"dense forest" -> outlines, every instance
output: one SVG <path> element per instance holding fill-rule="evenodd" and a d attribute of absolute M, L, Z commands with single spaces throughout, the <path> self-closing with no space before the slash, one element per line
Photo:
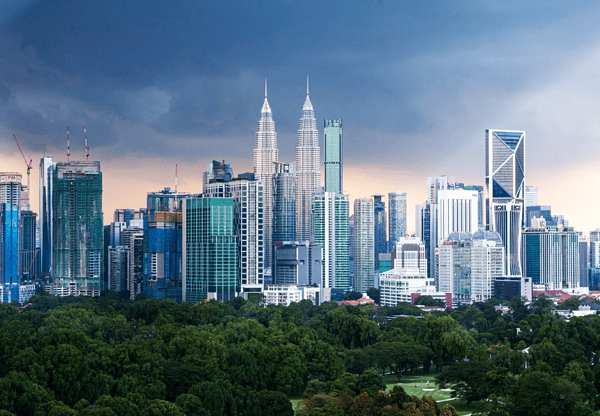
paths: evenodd
<path fill-rule="evenodd" d="M 495 309 L 495 300 L 455 310 L 424 315 L 419 308 L 405 303 L 396 307 L 343 306 L 330 302 L 317 307 L 307 300 L 289 307 L 261 306 L 258 299 L 248 301 L 238 298 L 228 304 L 209 300 L 196 305 L 139 298 L 134 301 L 121 300 L 116 293 L 110 292 L 99 298 L 59 298 L 36 294 L 26 308 L 16 304 L 0 304 L 0 415 L 119 415 L 212 415 L 294 415 L 289 396 L 303 396 L 297 415 L 448 416 L 457 414 L 452 406 L 439 404 L 429 398 L 410 397 L 399 386 L 386 393 L 382 374 L 391 372 L 401 379 L 406 372 L 418 369 L 436 373 L 439 385 L 454 389 L 454 394 L 468 402 L 478 402 L 480 413 L 492 415 L 600 415 L 597 394 L 600 384 L 600 318 L 595 316 L 565 320 L 551 313 L 550 302 L 542 298 L 529 308 L 518 298 L 509 303 L 511 313 L 504 315 Z"/>

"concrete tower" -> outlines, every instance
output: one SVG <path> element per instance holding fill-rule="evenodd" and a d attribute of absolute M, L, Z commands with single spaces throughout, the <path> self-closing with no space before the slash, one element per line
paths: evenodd
<path fill-rule="evenodd" d="M 296 202 L 297 218 L 297 238 L 301 241 L 311 239 L 313 234 L 312 214 L 312 202 L 313 194 L 317 192 L 320 186 L 321 179 L 320 174 L 320 150 L 318 142 L 318 134 L 313 107 L 309 98 L 308 81 L 307 77 L 307 96 L 302 111 L 298 134 L 298 145 L 296 149 L 297 181 L 297 198 Z"/>
<path fill-rule="evenodd" d="M 278 162 L 277 138 L 272 113 L 267 98 L 267 85 L 265 79 L 265 99 L 261 111 L 256 134 L 256 143 L 254 151 L 254 176 L 256 181 L 262 181 L 264 188 L 264 238 L 265 260 L 265 274 L 270 276 L 271 272 L 272 258 L 272 226 L 273 222 L 272 218 L 273 204 L 273 176 L 276 172 L 276 166 L 274 162 Z"/>

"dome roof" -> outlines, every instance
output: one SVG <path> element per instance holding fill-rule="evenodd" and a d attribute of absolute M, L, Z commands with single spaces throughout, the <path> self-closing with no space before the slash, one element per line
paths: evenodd
<path fill-rule="evenodd" d="M 472 234 L 468 232 L 453 232 L 451 233 L 450 233 L 447 239 L 447 241 L 453 242 L 457 242 L 461 241 L 470 240 L 472 239 Z"/>
<path fill-rule="evenodd" d="M 502 240 L 500 235 L 498 232 L 494 231 L 479 230 L 474 233 L 473 232 L 472 239 L 475 240 L 483 240 L 494 241 L 502 243 Z"/>

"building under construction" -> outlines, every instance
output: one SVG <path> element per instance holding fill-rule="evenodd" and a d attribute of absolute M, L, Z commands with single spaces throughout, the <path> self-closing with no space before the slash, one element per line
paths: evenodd
<path fill-rule="evenodd" d="M 47 288 L 51 294 L 60 296 L 77 295 L 98 296 L 102 288 L 103 275 L 103 225 L 102 202 L 102 174 L 100 170 L 100 162 L 77 161 L 65 163 L 57 163 L 52 175 L 52 282 Z"/>

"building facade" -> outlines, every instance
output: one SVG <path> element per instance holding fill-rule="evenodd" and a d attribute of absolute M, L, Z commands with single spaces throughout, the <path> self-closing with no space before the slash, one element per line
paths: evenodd
<path fill-rule="evenodd" d="M 254 162 L 254 179 L 262 184 L 264 193 L 263 198 L 264 209 L 263 212 L 263 227 L 264 233 L 263 237 L 264 261 L 263 265 L 265 274 L 271 276 L 272 259 L 273 213 L 273 178 L 276 172 L 276 166 L 275 162 L 278 162 L 278 158 L 277 137 L 272 112 L 267 99 L 266 82 L 265 83 L 265 99 L 260 113 L 260 117 L 255 137 Z"/>
<path fill-rule="evenodd" d="M 197 303 L 205 299 L 215 299 L 221 301 L 231 301 L 236 297 L 238 269 L 237 260 L 237 241 L 234 228 L 234 198 L 191 198 L 183 201 L 183 244 L 182 277 L 182 301 Z"/>
<path fill-rule="evenodd" d="M 323 250 L 321 246 L 317 246 L 306 241 L 307 242 L 283 242 L 275 245 L 274 257 L 275 255 L 274 271 L 275 283 L 278 285 L 310 285 L 315 284 L 320 285 L 322 277 Z"/>
<path fill-rule="evenodd" d="M 314 221 L 314 244 L 323 248 L 323 271 L 321 287 L 332 290 L 332 296 L 337 291 L 342 293 L 349 290 L 349 262 L 350 258 L 349 247 L 349 203 L 348 196 L 326 192 L 315 194 L 313 203 Z"/>
<path fill-rule="evenodd" d="M 485 221 L 486 229 L 496 231 L 500 233 L 505 249 L 505 276 L 521 276 L 521 230 L 523 223 L 523 214 L 525 190 L 525 131 L 515 131 L 488 129 L 485 134 L 485 178 L 486 210 Z"/>
<path fill-rule="evenodd" d="M 342 120 L 326 120 L 324 122 L 324 161 L 325 183 L 325 192 L 332 192 L 341 194 L 343 191 L 343 159 Z"/>
<path fill-rule="evenodd" d="M 263 183 L 259 181 L 236 180 L 236 181 L 208 184 L 202 197 L 213 198 L 234 198 L 234 233 L 236 237 L 238 254 L 238 291 L 244 296 L 250 293 L 261 293 L 265 283 L 267 266 L 266 261 L 266 254 L 265 221 L 266 217 L 264 204 L 265 198 L 265 191 Z M 269 267 L 269 278 L 271 277 L 270 266 Z"/>
<path fill-rule="evenodd" d="M 52 283 L 47 289 L 53 294 L 61 296 L 66 295 L 76 295 L 99 296 L 103 283 L 103 244 L 102 175 L 99 162 L 77 162 L 58 163 L 52 173 Z"/>
<path fill-rule="evenodd" d="M 273 243 L 287 241 L 296 241 L 296 201 L 297 193 L 295 164 L 276 163 L 276 172 L 273 177 L 273 198 L 274 202 L 273 209 Z"/>
<path fill-rule="evenodd" d="M 389 228 L 389 250 L 391 251 L 396 243 L 399 239 L 406 236 L 406 220 L 407 214 L 406 205 L 407 201 L 405 192 L 400 192 L 388 193 L 388 212 L 389 220 L 388 224 Z"/>
<path fill-rule="evenodd" d="M 374 278 L 374 253 L 375 249 L 374 234 L 374 202 L 372 198 L 362 198 L 354 200 L 354 216 L 355 220 L 354 241 L 354 251 L 353 255 L 354 263 L 354 291 L 365 293 L 375 285 Z"/>
<path fill-rule="evenodd" d="M 314 114 L 314 110 L 309 97 L 307 85 L 307 96 L 302 111 L 298 133 L 298 143 L 296 149 L 297 187 L 296 210 L 297 208 L 297 239 L 301 241 L 310 240 L 314 233 L 313 226 L 312 207 L 313 195 L 318 192 L 321 185 L 320 160 L 320 149 L 318 141 L 318 133 Z"/>
<path fill-rule="evenodd" d="M 387 238 L 387 226 L 385 204 L 382 200 L 383 195 L 373 195 L 374 203 L 374 237 L 375 245 L 374 260 L 375 258 L 374 266 L 375 270 L 379 270 L 379 254 L 389 252 Z"/>
<path fill-rule="evenodd" d="M 40 273 L 42 278 L 45 283 L 49 283 L 51 274 L 52 258 L 52 236 L 53 232 L 52 211 L 52 182 L 53 172 L 55 165 L 51 157 L 45 157 L 40 160 L 39 205 L 39 229 L 40 251 L 39 255 L 40 259 Z"/>
<path fill-rule="evenodd" d="M 502 278 L 504 269 L 504 250 L 501 238 L 497 232 L 480 230 L 474 233 L 464 232 L 454 232 L 438 247 L 438 292 L 451 293 L 455 303 L 462 303 L 483 302 L 494 296 L 494 287 L 496 279 Z"/>
<path fill-rule="evenodd" d="M 446 239 L 452 232 L 468 232 L 472 233 L 478 230 L 478 205 L 479 199 L 477 191 L 472 191 L 460 189 L 446 189 L 438 192 L 437 236 L 438 240 L 438 244 Z"/>
<path fill-rule="evenodd" d="M 579 235 L 573 228 L 557 227 L 549 227 L 542 218 L 541 220 L 533 220 L 532 227 L 528 227 L 523 230 L 523 246 L 522 250 L 524 275 L 533 278 L 533 285 L 544 285 L 547 290 L 575 289 L 580 287 Z"/>

